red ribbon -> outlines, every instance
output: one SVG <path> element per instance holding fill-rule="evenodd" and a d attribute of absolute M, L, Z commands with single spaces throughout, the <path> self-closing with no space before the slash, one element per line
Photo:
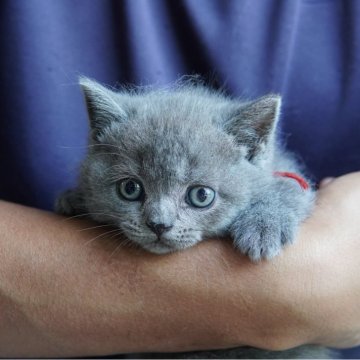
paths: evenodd
<path fill-rule="evenodd" d="M 276 171 L 275 173 L 274 171 L 274 176 L 284 177 L 289 178 L 296 180 L 301 187 L 301 188 L 305 190 L 309 189 L 309 185 L 307 181 L 305 179 L 298 175 L 294 173 L 288 172 L 284 172 Z"/>

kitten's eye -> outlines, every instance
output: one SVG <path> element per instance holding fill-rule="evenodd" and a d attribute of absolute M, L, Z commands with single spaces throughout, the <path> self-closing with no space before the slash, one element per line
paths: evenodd
<path fill-rule="evenodd" d="M 117 189 L 120 196 L 129 201 L 134 201 L 139 200 L 143 193 L 143 189 L 141 184 L 135 180 L 131 179 L 124 179 L 126 180 L 122 180 L 117 183 Z"/>
<path fill-rule="evenodd" d="M 202 208 L 207 207 L 212 204 L 215 198 L 215 191 L 208 187 L 200 186 L 195 186 L 188 191 L 188 202 L 195 207 Z"/>

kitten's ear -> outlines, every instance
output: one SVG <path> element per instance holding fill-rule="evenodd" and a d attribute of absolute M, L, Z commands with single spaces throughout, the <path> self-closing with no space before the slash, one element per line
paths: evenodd
<path fill-rule="evenodd" d="M 240 106 L 230 117 L 225 124 L 226 131 L 234 136 L 238 144 L 246 147 L 248 161 L 257 162 L 262 155 L 272 153 L 272 149 L 275 141 L 275 130 L 279 117 L 281 102 L 281 97 L 278 95 L 270 94 L 252 102 Z"/>
<path fill-rule="evenodd" d="M 92 136 L 94 140 L 98 140 L 99 136 L 106 127 L 110 125 L 114 121 L 123 121 L 127 119 L 127 114 L 120 102 L 120 95 L 109 89 L 101 85 L 95 81 L 85 77 L 79 77 L 79 83 L 84 93 L 86 103 L 89 116 L 91 131 L 92 129 Z"/>

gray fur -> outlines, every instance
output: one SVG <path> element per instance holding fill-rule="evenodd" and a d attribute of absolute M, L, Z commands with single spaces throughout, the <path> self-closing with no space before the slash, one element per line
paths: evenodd
<path fill-rule="evenodd" d="M 254 261 L 264 258 L 268 259 L 278 254 L 283 246 L 293 241 L 299 224 L 309 213 L 314 198 L 312 190 L 304 191 L 295 180 L 273 176 L 275 171 L 289 171 L 301 173 L 295 161 L 278 147 L 276 141 L 276 126 L 278 121 L 281 99 L 276 95 L 269 95 L 252 102 L 242 102 L 200 85 L 179 84 L 170 89 L 141 89 L 115 92 L 87 78 L 81 78 L 80 83 L 83 89 L 89 112 L 91 131 L 89 151 L 82 165 L 78 187 L 65 193 L 57 200 L 56 211 L 65 215 L 87 214 L 96 221 L 118 226 L 130 240 L 152 253 L 163 254 L 188 248 L 208 237 L 232 235 L 235 247 Z M 216 191 L 216 197 L 211 207 L 202 209 L 190 206 L 187 197 L 188 188 L 197 185 L 204 185 Z M 135 179 L 143 185 L 145 195 L 140 201 L 128 201 L 119 196 L 116 183 L 127 178 Z M 163 225 L 170 229 L 159 236 L 147 226 L 149 222 Z"/>

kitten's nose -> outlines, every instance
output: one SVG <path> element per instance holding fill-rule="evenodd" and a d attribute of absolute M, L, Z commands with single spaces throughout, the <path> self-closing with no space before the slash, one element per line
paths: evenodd
<path fill-rule="evenodd" d="M 170 230 L 173 226 L 173 225 L 168 226 L 164 224 L 160 223 L 156 223 L 149 221 L 150 222 L 146 222 L 146 224 L 155 234 L 159 236 L 165 232 Z"/>

